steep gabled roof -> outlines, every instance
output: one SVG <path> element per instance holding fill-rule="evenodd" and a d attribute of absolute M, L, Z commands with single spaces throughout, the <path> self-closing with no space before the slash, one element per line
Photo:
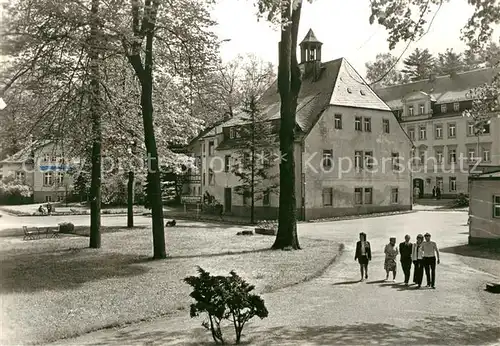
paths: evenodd
<path fill-rule="evenodd" d="M 1 161 L 0 162 L 1 163 L 21 163 L 25 162 L 29 159 L 32 158 L 32 153 L 36 150 L 49 144 L 54 141 L 50 140 L 37 140 L 39 141 L 35 141 L 30 145 L 28 145 L 14 154 Z"/>
<path fill-rule="evenodd" d="M 296 120 L 297 125 L 301 132 L 297 136 L 308 134 L 325 109 L 331 105 L 359 108 L 363 108 L 387 111 L 392 111 L 375 93 L 344 57 L 321 64 L 315 78 L 313 73 L 304 74 L 301 88 L 299 93 Z M 272 85 L 263 95 L 259 101 L 263 111 L 263 120 L 269 120 L 280 119 L 280 106 L 281 102 L 277 87 L 277 80 Z M 222 127 L 238 126 L 249 122 L 241 111 L 231 119 L 224 123 Z"/>
<path fill-rule="evenodd" d="M 401 108 L 402 104 L 401 100 L 407 95 L 416 91 L 421 91 L 433 96 L 437 103 L 446 103 L 470 99 L 467 94 L 470 89 L 474 88 L 486 83 L 490 83 L 494 75 L 500 71 L 500 68 L 482 68 L 452 75 L 438 76 L 434 80 L 427 79 L 404 84 L 381 88 L 376 88 L 375 91 L 381 99 L 390 104 L 392 108 Z"/>

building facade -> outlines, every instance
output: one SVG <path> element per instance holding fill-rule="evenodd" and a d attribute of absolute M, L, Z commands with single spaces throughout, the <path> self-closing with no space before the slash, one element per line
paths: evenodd
<path fill-rule="evenodd" d="M 500 244 L 500 168 L 495 172 L 485 173 L 469 177 L 470 183 L 470 201 L 469 212 L 470 216 L 469 229 L 469 244 L 481 244 L 488 243 L 492 245 L 495 243 Z"/>
<path fill-rule="evenodd" d="M 295 193 L 298 217 L 303 220 L 307 220 L 352 214 L 411 209 L 411 175 L 401 164 L 410 158 L 412 143 L 401 127 L 391 109 L 375 93 L 349 63 L 342 58 L 327 62 L 321 62 L 321 44 L 310 30 L 300 45 L 301 55 L 302 85 L 298 99 L 294 153 L 295 163 Z M 237 194 L 237 188 L 241 183 L 232 168 L 246 160 L 241 156 L 241 140 L 238 135 L 242 126 L 248 126 L 248 120 L 239 113 L 231 119 L 214 127 L 194 140 L 190 146 L 193 155 L 199 159 L 201 179 L 199 184 L 187 184 L 185 191 L 191 193 L 209 194 L 223 205 L 225 214 L 248 215 L 250 210 L 250 198 L 247 192 Z M 264 94 L 259 102 L 266 121 L 270 122 L 277 140 L 280 126 L 280 97 L 275 83 Z M 279 198 L 278 189 L 266 191 L 256 198 L 256 218 L 276 218 L 278 214 Z M 267 150 L 265 163 L 270 176 L 278 175 L 280 158 L 279 149 L 277 145 Z M 268 182 L 271 187 L 276 182 Z"/>
<path fill-rule="evenodd" d="M 463 112 L 472 108 L 471 89 L 490 82 L 497 71 L 490 69 L 482 69 L 462 73 L 436 77 L 431 76 L 428 80 L 418 81 L 402 85 L 376 89 L 377 94 L 388 104 L 400 120 L 401 125 L 415 145 L 412 162 L 413 186 L 419 187 L 420 197 L 432 197 L 433 187 L 439 187 L 442 197 L 454 197 L 460 193 L 468 194 L 468 171 L 477 164 L 486 165 L 500 165 L 500 119 L 497 113 L 492 113 L 490 123 L 485 125 L 479 132 L 470 118 L 463 116 Z"/>
<path fill-rule="evenodd" d="M 8 158 L 0 162 L 1 179 L 13 179 L 30 186 L 33 192 L 33 200 L 35 203 L 64 201 L 72 189 L 72 181 L 71 177 L 67 172 L 69 168 L 69 159 L 64 157 L 62 146 L 52 141 L 44 141 L 42 142 L 36 142 L 20 151 Z"/>

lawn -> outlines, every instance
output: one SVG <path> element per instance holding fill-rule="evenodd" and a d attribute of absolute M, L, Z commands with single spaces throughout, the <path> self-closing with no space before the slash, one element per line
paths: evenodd
<path fill-rule="evenodd" d="M 241 228 L 210 225 L 182 222 L 177 227 L 167 230 L 166 236 L 169 258 L 161 261 L 151 261 L 151 229 L 136 229 L 102 234 L 102 249 L 87 249 L 88 238 L 79 236 L 29 241 L 8 237 L 0 238 L 0 259 L 2 263 L 0 291 L 2 306 L 2 330 L 0 344 L 44 343 L 102 328 L 155 317 L 171 313 L 188 313 L 190 288 L 181 281 L 186 276 L 195 274 L 197 264 L 215 274 L 226 274 L 232 269 L 255 285 L 258 292 L 267 292 L 303 281 L 317 274 L 332 262 L 339 250 L 338 244 L 326 241 L 301 239 L 302 251 L 267 251 L 274 239 L 266 236 L 235 236 Z"/>
<path fill-rule="evenodd" d="M 1 206 L 0 209 L 9 213 L 20 216 L 24 216 L 41 215 L 38 211 L 39 206 L 42 205 L 46 206 L 46 203 L 38 203 L 34 204 L 12 205 L 5 206 Z M 57 215 L 64 215 L 71 214 L 73 215 L 90 214 L 90 210 L 88 206 L 83 206 L 79 203 L 69 203 L 67 207 L 65 203 L 53 203 L 55 210 L 52 214 Z M 127 213 L 127 206 L 121 207 L 105 207 L 101 210 L 102 214 L 123 214 Z M 139 205 L 134 205 L 134 214 L 141 214 L 149 210 Z"/>

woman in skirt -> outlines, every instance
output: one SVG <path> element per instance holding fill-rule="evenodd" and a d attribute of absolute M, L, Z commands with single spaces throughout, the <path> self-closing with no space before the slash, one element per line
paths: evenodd
<path fill-rule="evenodd" d="M 386 245 L 384 250 L 385 256 L 384 268 L 386 271 L 386 276 L 385 280 L 387 281 L 389 277 L 389 273 L 393 271 L 393 281 L 395 281 L 396 275 L 396 269 L 397 267 L 396 262 L 396 258 L 398 254 L 398 250 L 396 246 L 396 238 L 392 237 L 391 236 L 389 244 Z"/>
<path fill-rule="evenodd" d="M 368 264 L 371 259 L 371 252 L 370 243 L 366 239 L 366 234 L 362 232 L 359 235 L 360 240 L 357 242 L 356 247 L 355 256 L 355 260 L 358 260 L 360 267 L 361 278 L 360 281 L 363 281 L 363 279 L 368 279 Z"/>

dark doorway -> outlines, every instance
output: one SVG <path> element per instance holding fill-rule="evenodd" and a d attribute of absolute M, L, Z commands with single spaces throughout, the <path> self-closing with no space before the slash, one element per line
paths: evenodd
<path fill-rule="evenodd" d="M 224 191 L 224 212 L 226 213 L 231 212 L 232 198 L 232 189 L 230 188 L 225 188 Z"/>
<path fill-rule="evenodd" d="M 415 188 L 418 187 L 419 191 L 419 192 L 418 196 L 413 196 L 415 197 L 422 198 L 424 194 L 424 180 L 419 178 L 415 178 L 414 180 L 413 178 L 413 188 L 415 192 Z"/>

